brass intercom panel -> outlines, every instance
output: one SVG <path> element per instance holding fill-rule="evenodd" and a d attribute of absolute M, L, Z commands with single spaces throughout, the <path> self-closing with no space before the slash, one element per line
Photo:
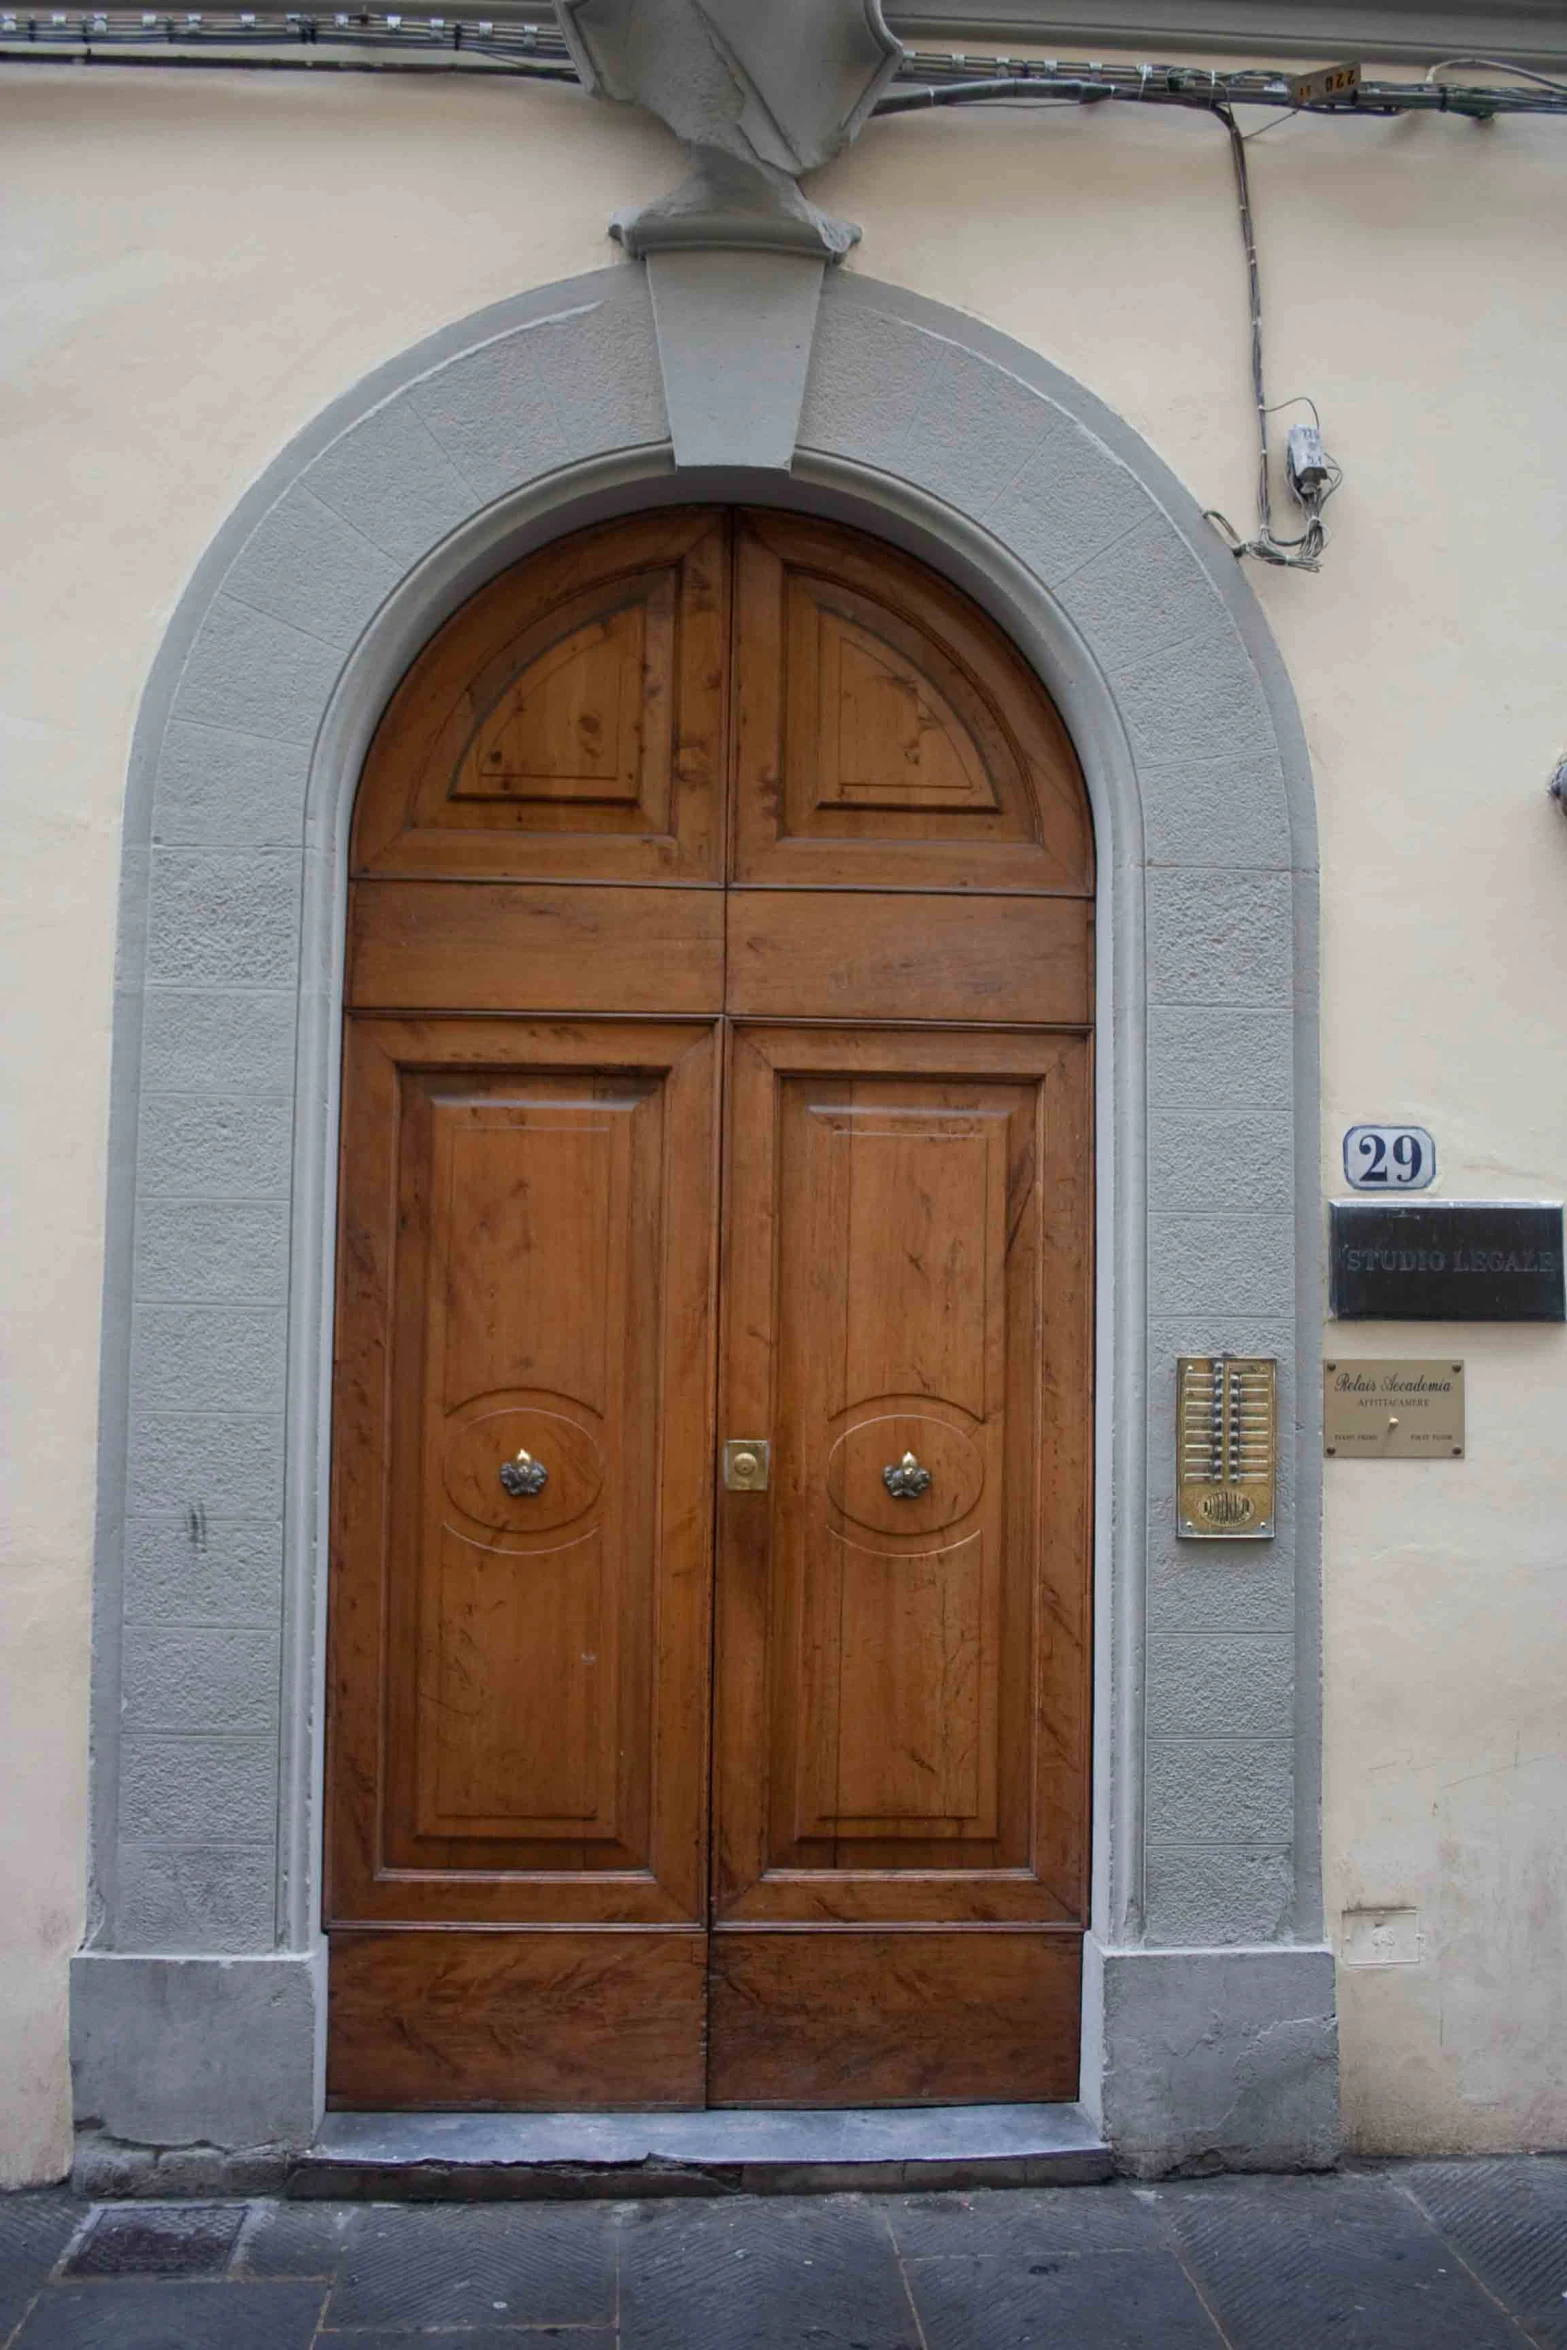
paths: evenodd
<path fill-rule="evenodd" d="M 1177 1530 L 1183 1538 L 1262 1540 L 1274 1536 L 1277 1457 L 1276 1362 L 1273 1358 L 1231 1356 L 1178 1358 L 1177 1421 Z"/>

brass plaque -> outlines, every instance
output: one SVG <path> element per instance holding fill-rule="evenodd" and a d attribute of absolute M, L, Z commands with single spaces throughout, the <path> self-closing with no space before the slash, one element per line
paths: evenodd
<path fill-rule="evenodd" d="M 1464 1450 L 1464 1364 L 1448 1359 L 1338 1358 L 1324 1362 L 1324 1446 L 1326 1457 L 1377 1459 L 1446 1459 L 1462 1457 Z"/>
<path fill-rule="evenodd" d="M 1177 1530 L 1183 1538 L 1264 1540 L 1275 1533 L 1276 1439 L 1276 1363 L 1272 1357 L 1178 1357 L 1177 1408 Z"/>

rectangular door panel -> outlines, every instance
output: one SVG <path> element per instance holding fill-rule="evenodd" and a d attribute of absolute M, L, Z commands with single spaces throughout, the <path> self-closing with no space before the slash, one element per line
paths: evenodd
<path fill-rule="evenodd" d="M 1077 2096 L 1081 1945 L 1078 1934 L 1010 1930 L 986 1934 L 925 1932 L 733 1933 L 713 1937 L 709 2098 L 714 2105 L 850 2106 L 1069 2100 Z"/>
<path fill-rule="evenodd" d="M 723 1008 L 724 920 L 722 891 L 698 886 L 602 888 L 530 883 L 360 881 L 350 895 L 347 1001 L 358 1008 L 423 1011 L 716 1014 Z"/>
<path fill-rule="evenodd" d="M 1047 2066 L 1066 2061 L 1053 2038 L 1061 1934 L 1017 1935 L 1019 1925 L 1063 1929 L 1073 1946 L 1084 1915 L 1089 1428 L 1087 1043 L 1082 1037 L 745 1028 L 736 1034 L 732 1068 L 723 1422 L 726 1433 L 772 1442 L 769 1492 L 724 1494 L 720 1513 L 714 1969 L 733 1994 L 714 2008 L 715 2080 L 727 2078 L 724 2016 L 751 2013 L 766 1983 L 791 1981 L 833 2046 L 849 1945 L 980 1985 L 994 1967 L 993 2012 L 1021 1999 Z M 1034 2089 L 929 2088 L 912 2052 L 898 2056 L 894 1996 L 865 2061 L 888 2095 L 1058 2094 Z M 844 1937 L 852 1924 L 952 1929 L 903 1937 Z M 765 2069 L 719 2091 L 725 2099 L 764 2094 Z"/>
<path fill-rule="evenodd" d="M 734 1016 L 1081 1025 L 1090 1017 L 1093 907 L 1085 898 L 977 897 L 969 893 L 881 895 L 845 890 L 747 888 L 728 894 L 728 1008 Z"/>
<path fill-rule="evenodd" d="M 423 1308 L 406 1353 L 423 1361 L 417 1507 L 404 1507 L 390 1533 L 390 1654 L 405 1666 L 393 1696 L 405 1729 L 389 1751 L 383 1861 L 400 1869 L 516 1863 L 516 1841 L 554 1846 L 568 1866 L 646 1867 L 656 1477 L 657 1309 L 653 1298 L 664 1100 L 658 1079 L 590 1071 L 505 1074 L 404 1072 L 400 1224 L 407 1281 Z M 542 1489 L 508 1491 L 500 1471 L 525 1460 Z"/>
<path fill-rule="evenodd" d="M 651 1025 L 352 1020 L 348 1036 L 334 1539 L 331 1923 L 699 1924 L 703 1922 L 716 1052 L 711 1030 Z"/>
<path fill-rule="evenodd" d="M 690 2106 L 704 2101 L 703 2037 L 706 2000 L 706 1936 L 700 1933 L 400 1931 L 340 1931 L 332 1938 L 328 2100 L 336 2108 L 518 2107 L 551 2110 L 613 2106 Z"/>

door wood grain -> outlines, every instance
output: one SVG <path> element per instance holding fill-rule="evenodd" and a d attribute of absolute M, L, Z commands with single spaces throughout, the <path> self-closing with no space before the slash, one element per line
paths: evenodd
<path fill-rule="evenodd" d="M 1092 904 L 1086 899 L 932 894 L 734 888 L 727 894 L 727 1009 L 736 1016 L 1081 1025 L 1088 1019 L 1092 968 Z"/>
<path fill-rule="evenodd" d="M 334 1485 L 328 1924 L 542 1927 L 531 1979 L 555 1969 L 554 2028 L 567 2032 L 578 1962 L 569 1926 L 705 1929 L 712 1324 L 717 1052 L 710 1026 L 353 1019 L 347 1041 Z M 420 2102 L 459 2093 L 429 2037 Z M 499 1472 L 525 1454 L 546 1472 L 541 1491 L 509 1492 Z M 425 1946 L 442 1972 L 465 1961 L 439 1936 Z M 595 1990 L 582 2029 L 602 2029 Z M 603 2102 L 626 2090 L 608 2067 Z"/>
<path fill-rule="evenodd" d="M 970 599 L 889 544 L 802 516 L 751 510 L 735 526 L 735 880 L 756 884 L 1092 894 L 1092 840 L 1081 770 L 1055 707 L 1012 645 Z"/>
<path fill-rule="evenodd" d="M 728 1144 L 722 1423 L 770 1435 L 771 1490 L 724 1494 L 720 1508 L 714 1882 L 715 1937 L 765 1928 L 791 1942 L 791 1956 L 736 1960 L 748 1982 L 786 1964 L 800 1997 L 830 2025 L 841 1928 L 874 1923 L 953 1930 L 952 1980 L 981 1983 L 993 1962 L 1012 1989 L 995 1992 L 998 2020 L 1024 1979 L 1012 1934 L 1022 1923 L 1080 1933 L 1085 1917 L 1089 1429 L 1088 1054 L 1075 1036 L 740 1027 L 733 1042 Z M 713 2064 L 729 2101 L 776 2101 L 777 2076 L 726 2049 L 724 2016 L 745 2017 L 750 1994 L 713 2011 Z M 891 2098 L 931 2095 L 928 2069 L 900 2072 L 891 2007 L 875 2074 Z M 1044 2049 L 1060 2023 L 1045 1967 L 1034 2026 Z M 906 1455 L 924 1490 L 894 1491 Z M 937 1984 L 950 1963 L 922 1941 Z"/>
<path fill-rule="evenodd" d="M 717 1015 L 724 1002 L 724 893 L 716 887 L 587 887 L 554 884 L 367 880 L 354 884 L 350 906 L 348 988 L 351 1005 L 386 1010 L 707 1013 Z"/>
<path fill-rule="evenodd" d="M 1088 1826 L 1093 842 L 1080 770 L 1057 712 L 1022 658 L 971 600 L 887 543 L 803 516 L 681 507 L 592 528 L 538 552 L 469 599 L 410 666 L 373 739 L 355 812 L 349 902 L 333 1442 L 325 1918 L 330 1940 L 329 2096 L 369 2107 L 918 2103 L 1073 2095 Z M 769 1490 L 725 1492 L 717 1470 L 724 1437 L 771 1445 Z"/>
<path fill-rule="evenodd" d="M 444 878 L 627 881 L 717 880 L 723 872 L 730 525 L 726 514 L 680 510 L 636 517 L 563 539 L 501 575 L 459 610 L 412 665 L 390 702 L 370 749 L 356 805 L 352 853 L 354 873 Z"/>

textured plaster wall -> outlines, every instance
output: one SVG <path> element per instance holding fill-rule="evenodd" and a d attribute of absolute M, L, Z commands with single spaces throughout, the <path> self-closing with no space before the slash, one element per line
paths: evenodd
<path fill-rule="evenodd" d="M 11 1019 L 5 1158 L 14 1236 L 1 1261 L 11 1399 L 0 1669 L 0 2180 L 50 2176 L 65 2163 L 64 1960 L 82 1932 L 90 1515 L 118 810 L 136 704 L 176 596 L 235 499 L 298 426 L 375 363 L 487 301 L 600 264 L 606 210 L 671 184 L 676 151 L 658 128 L 551 87 L 26 69 L 0 76 L 11 201 L 4 253 L 5 508 L 11 518 L 0 646 L 5 914 L 0 939 Z M 1348 476 L 1325 575 L 1256 579 L 1298 690 L 1316 764 L 1324 859 L 1325 1092 L 1329 1146 L 1352 1117 L 1415 1116 L 1436 1132 L 1447 1193 L 1559 1195 L 1567 1169 L 1566 1025 L 1558 946 L 1567 909 L 1567 825 L 1545 805 L 1542 782 L 1567 736 L 1558 650 L 1567 568 L 1553 436 L 1566 322 L 1556 243 L 1567 182 L 1567 126 L 1285 123 L 1253 145 L 1274 396 L 1311 390 Z M 1326 1515 L 1328 1909 L 1395 1903 L 1420 1910 L 1420 1964 L 1341 1974 L 1347 2124 L 1362 2147 L 1567 2143 L 1563 1992 L 1567 1526 L 1558 1467 L 1567 1342 L 1559 1331 L 1363 1329 L 1336 1335 L 1342 1352 L 1459 1351 L 1469 1364 L 1470 1455 L 1457 1467 L 1329 1465 Z M 1196 493 L 1247 526 L 1252 485 L 1241 270 L 1224 140 L 1211 122 L 1104 107 L 1087 114 L 945 113 L 876 126 L 812 191 L 866 225 L 866 269 L 981 315 L 1077 375 L 1145 434 Z M 1245 1737 L 1249 1697 L 1238 1658 L 1235 1735 Z"/>

